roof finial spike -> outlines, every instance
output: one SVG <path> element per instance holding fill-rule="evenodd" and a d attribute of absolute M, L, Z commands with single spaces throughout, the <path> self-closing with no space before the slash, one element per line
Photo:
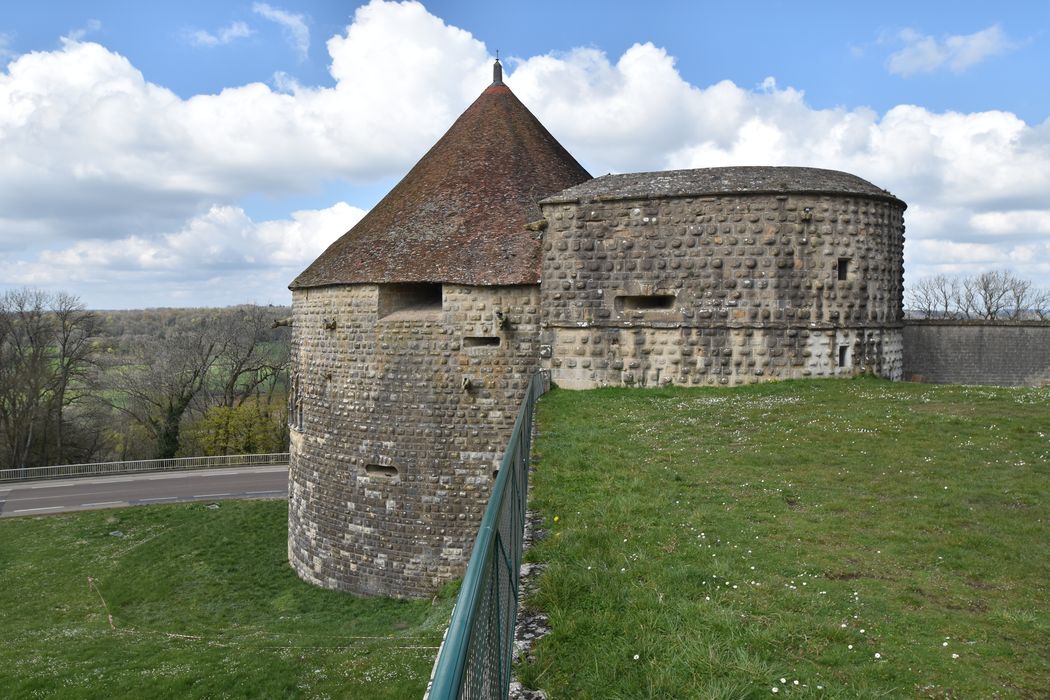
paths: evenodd
<path fill-rule="evenodd" d="M 493 85 L 503 85 L 502 74 L 502 66 L 499 59 L 499 51 L 497 48 L 496 55 L 496 59 L 493 68 Z"/>

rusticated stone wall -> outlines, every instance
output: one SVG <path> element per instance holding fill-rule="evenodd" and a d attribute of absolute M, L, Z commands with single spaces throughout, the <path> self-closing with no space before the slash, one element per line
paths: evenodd
<path fill-rule="evenodd" d="M 542 206 L 548 225 L 544 240 L 541 353 L 555 383 L 574 389 L 608 385 L 703 384 L 739 384 L 771 379 L 844 375 L 864 371 L 895 379 L 902 376 L 903 205 L 896 199 L 870 196 L 748 193 L 713 196 L 549 201 Z"/>
<path fill-rule="evenodd" d="M 1007 386 L 1037 386 L 1050 385 L 1050 323 L 1042 322 L 931 320 L 908 320 L 904 328 L 904 379 L 937 383 L 980 384 Z"/>
<path fill-rule="evenodd" d="M 445 284 L 424 286 L 359 284 L 296 290 L 294 294 L 292 430 L 289 499 L 289 560 L 301 578 L 319 585 L 361 594 L 412 597 L 430 595 L 444 582 L 462 573 L 490 492 L 492 481 L 530 375 L 538 368 L 539 290 L 537 286 L 477 287 Z M 436 289 L 438 297 L 426 299 Z"/>

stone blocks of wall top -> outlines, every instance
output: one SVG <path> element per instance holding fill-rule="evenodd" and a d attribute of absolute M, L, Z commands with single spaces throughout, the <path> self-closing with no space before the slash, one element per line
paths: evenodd
<path fill-rule="evenodd" d="M 292 433 L 289 496 L 289 560 L 299 576 L 312 583 L 359 594 L 410 597 L 432 595 L 440 585 L 463 571 L 529 376 L 538 368 L 539 291 L 537 286 L 481 287 L 442 285 L 440 308 L 427 302 L 427 289 L 415 297 L 406 286 L 391 290 L 383 317 L 379 317 L 380 286 L 363 284 L 294 290 Z"/>
<path fill-rule="evenodd" d="M 555 383 L 580 388 L 606 385 L 699 384 L 737 384 L 779 378 L 843 375 L 866 370 L 892 379 L 901 377 L 901 333 L 903 278 L 903 205 L 895 200 L 864 196 L 735 194 L 721 196 L 656 198 L 544 204 L 543 213 L 549 224 L 544 239 L 541 352 Z"/>

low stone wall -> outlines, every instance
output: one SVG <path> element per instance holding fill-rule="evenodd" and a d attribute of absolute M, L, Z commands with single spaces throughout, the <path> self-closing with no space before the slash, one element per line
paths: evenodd
<path fill-rule="evenodd" d="M 1039 322 L 908 320 L 903 331 L 903 362 L 905 379 L 935 383 L 980 384 L 1006 386 L 1038 386 L 1050 384 L 1050 323 Z"/>

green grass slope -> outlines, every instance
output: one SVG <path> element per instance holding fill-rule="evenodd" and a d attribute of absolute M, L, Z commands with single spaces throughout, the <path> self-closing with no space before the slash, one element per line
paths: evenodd
<path fill-rule="evenodd" d="M 214 510 L 203 504 L 167 505 L 0 521 L 0 695 L 6 698 L 421 698 L 452 605 L 447 595 L 437 602 L 355 598 L 347 594 L 318 589 L 299 580 L 287 564 L 287 504 L 283 501 L 224 501 Z"/>
<path fill-rule="evenodd" d="M 532 507 L 540 510 L 553 534 L 530 550 L 529 559 L 548 564 L 532 603 L 549 614 L 554 631 L 538 644 L 536 662 L 520 669 L 526 684 L 548 690 L 553 698 L 646 698 L 899 697 L 940 698 L 1048 697 L 1050 688 L 1050 390 L 915 385 L 861 379 L 774 383 L 741 388 L 554 391 L 541 400 Z"/>

